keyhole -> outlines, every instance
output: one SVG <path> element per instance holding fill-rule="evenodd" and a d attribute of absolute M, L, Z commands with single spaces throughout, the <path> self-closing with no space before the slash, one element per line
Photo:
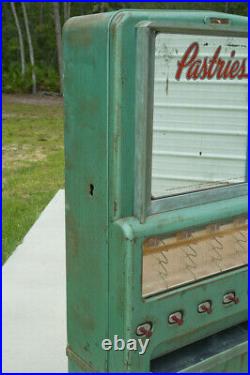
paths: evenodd
<path fill-rule="evenodd" d="M 89 193 L 92 197 L 93 196 L 94 190 L 94 186 L 95 185 L 91 184 L 89 186 Z"/>

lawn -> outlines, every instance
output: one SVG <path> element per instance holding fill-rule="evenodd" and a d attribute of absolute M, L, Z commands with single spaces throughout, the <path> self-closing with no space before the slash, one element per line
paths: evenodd
<path fill-rule="evenodd" d="M 33 99 L 10 96 L 3 96 L 3 103 L 3 194 L 2 192 L 3 200 L 3 263 L 9 257 L 15 248 L 22 240 L 43 209 L 58 190 L 63 187 L 64 183 L 63 129 L 63 110 L 62 99 L 52 100 Z"/>

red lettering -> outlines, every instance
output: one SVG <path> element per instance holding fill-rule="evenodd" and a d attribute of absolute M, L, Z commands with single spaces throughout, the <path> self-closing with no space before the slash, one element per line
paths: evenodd
<path fill-rule="evenodd" d="M 230 79 L 232 79 L 236 78 L 239 72 L 240 64 L 241 63 L 237 60 L 234 62 L 233 62 L 229 75 Z"/>
<path fill-rule="evenodd" d="M 221 46 L 219 46 L 216 50 L 211 60 L 210 61 L 209 65 L 208 74 L 207 78 L 210 79 L 211 79 L 215 76 L 216 72 L 216 65 L 218 58 L 219 55 L 221 50 Z"/>
<path fill-rule="evenodd" d="M 232 58 L 230 59 L 229 59 L 225 67 L 223 75 L 223 79 L 226 79 L 230 77 L 230 70 L 232 62 L 232 60 L 235 56 L 235 51 L 232 51 L 230 57 Z"/>
<path fill-rule="evenodd" d="M 242 61 L 242 63 L 240 69 L 240 74 L 238 75 L 238 79 L 240 80 L 246 78 L 247 80 L 248 76 L 248 73 L 246 71 L 247 67 L 246 69 L 246 60 L 248 59 L 244 58 Z"/>
<path fill-rule="evenodd" d="M 206 78 L 207 78 L 208 74 L 208 57 L 205 57 L 203 61 L 200 73 L 200 79 L 203 80 Z"/>
<path fill-rule="evenodd" d="M 187 80 L 194 79 L 192 80 L 197 80 L 199 77 L 200 67 L 202 63 L 203 62 L 199 59 L 195 61 L 189 68 L 186 75 Z"/>
<path fill-rule="evenodd" d="M 225 61 L 220 58 L 219 59 L 217 65 L 217 72 L 216 76 L 218 80 L 222 79 L 223 77 L 224 72 L 223 69 L 225 65 Z"/>
<path fill-rule="evenodd" d="M 202 59 L 199 58 L 199 45 L 196 41 L 188 47 L 183 56 L 182 59 L 177 62 L 177 70 L 175 76 L 176 80 L 180 80 L 183 72 L 186 70 L 186 80 L 195 80 L 199 79 L 202 80 L 206 79 L 210 80 L 215 77 L 219 80 L 224 79 L 244 79 L 248 78 L 247 67 L 247 59 L 245 58 L 241 61 L 235 58 L 236 53 L 233 49 L 230 54 L 230 59 L 226 61 L 226 60 L 220 57 L 222 46 L 218 46 L 218 47 L 210 59 L 207 55 Z"/>
<path fill-rule="evenodd" d="M 181 75 L 184 68 L 191 64 L 196 58 L 198 54 L 199 50 L 199 46 L 197 42 L 193 42 L 188 48 L 180 61 L 177 62 L 178 67 L 175 78 L 178 80 L 180 80 Z M 191 56 L 189 59 L 189 55 L 191 54 Z"/>

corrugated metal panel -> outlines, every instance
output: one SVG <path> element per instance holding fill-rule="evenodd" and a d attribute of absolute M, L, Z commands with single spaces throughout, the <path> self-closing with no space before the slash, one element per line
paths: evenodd
<path fill-rule="evenodd" d="M 236 51 L 235 59 L 241 59 L 247 57 L 248 46 L 246 38 L 169 34 L 159 33 L 156 38 L 154 92 L 153 139 L 152 182 L 152 196 L 157 197 L 170 195 L 222 185 L 245 182 L 247 144 L 248 88 L 248 79 L 219 80 L 215 78 L 202 80 L 187 80 L 183 73 L 180 81 L 175 79 L 177 64 L 191 43 L 198 42 L 200 47 L 199 57 L 212 56 L 218 47 L 223 46 L 220 54 L 227 62 L 232 50 Z"/>

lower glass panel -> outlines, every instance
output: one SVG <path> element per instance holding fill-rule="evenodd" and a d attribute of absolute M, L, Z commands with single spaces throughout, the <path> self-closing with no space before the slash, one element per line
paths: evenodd
<path fill-rule="evenodd" d="M 230 223 L 224 224 L 216 223 L 194 231 L 183 231 L 169 237 L 152 237 L 145 240 L 143 246 L 143 274 L 142 293 L 143 297 L 148 297 L 185 284 L 189 283 L 242 266 L 247 265 L 247 243 L 248 235 L 247 218 L 241 217 Z"/>

